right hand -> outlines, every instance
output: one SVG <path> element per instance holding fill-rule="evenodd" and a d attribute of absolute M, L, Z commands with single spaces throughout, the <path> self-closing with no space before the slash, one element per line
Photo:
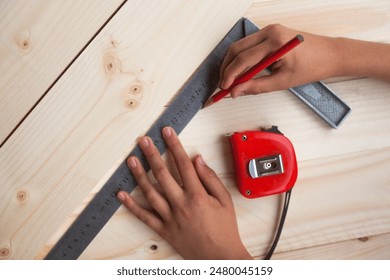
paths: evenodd
<path fill-rule="evenodd" d="M 263 77 L 255 78 L 234 87 L 231 91 L 231 96 L 234 98 L 243 95 L 263 93 L 272 91 L 285 89 L 306 83 L 332 77 L 337 69 L 337 50 L 333 38 L 306 33 L 293 30 L 278 24 L 270 25 L 257 32 L 234 43 L 230 47 L 225 57 L 220 70 L 220 87 L 226 89 L 230 87 L 236 77 L 257 63 L 265 57 L 276 50 L 299 33 L 304 36 L 304 42 L 272 65 L 272 73 Z"/>

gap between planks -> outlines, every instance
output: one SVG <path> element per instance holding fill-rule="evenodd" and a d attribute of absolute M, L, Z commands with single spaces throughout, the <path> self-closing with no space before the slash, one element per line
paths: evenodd
<path fill-rule="evenodd" d="M 123 6 L 128 0 L 123 0 L 123 1 L 113 13 L 92 36 L 88 41 L 80 50 L 70 62 L 66 65 L 64 69 L 53 81 L 49 86 L 31 107 L 15 126 L 0 144 L 0 149 L 24 121 L 28 116 L 36 107 L 53 87 L 66 72 L 77 59 L 84 51 L 108 23 L 117 13 Z"/>

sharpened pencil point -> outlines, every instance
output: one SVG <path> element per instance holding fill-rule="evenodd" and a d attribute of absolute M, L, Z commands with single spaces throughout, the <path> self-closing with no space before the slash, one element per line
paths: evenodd
<path fill-rule="evenodd" d="M 202 109 L 207 107 L 213 104 L 214 103 L 212 98 L 211 98 L 207 100 L 203 106 Z"/>

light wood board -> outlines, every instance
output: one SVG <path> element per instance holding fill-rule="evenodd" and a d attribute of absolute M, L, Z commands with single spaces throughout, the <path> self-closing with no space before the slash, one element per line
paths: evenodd
<path fill-rule="evenodd" d="M 39 0 L 33 1 L 17 0 L 13 1 L 0 1 L 0 132 L 0 144 L 2 144 L 50 87 L 95 34 L 121 4 L 123 0 L 96 1 L 92 0 L 82 1 Z"/>
<path fill-rule="evenodd" d="M 265 198 L 260 201 L 242 200 L 235 188 L 229 144 L 223 135 L 230 132 L 276 124 L 294 142 L 299 162 L 299 180 L 294 191 L 286 227 L 276 253 L 275 258 L 361 258 L 390 258 L 387 248 L 370 243 L 354 242 L 375 235 L 383 244 L 388 239 L 390 213 L 389 176 L 384 171 L 390 164 L 390 131 L 388 123 L 390 118 L 388 107 L 390 100 L 390 87 L 388 83 L 367 79 L 355 79 L 347 78 L 329 85 L 354 110 L 338 130 L 333 130 L 289 92 L 281 91 L 263 95 L 242 98 L 235 100 L 227 99 L 209 110 L 202 110 L 182 133 L 181 138 L 188 152 L 193 155 L 201 153 L 224 181 L 233 195 L 243 239 L 251 253 L 260 259 L 264 255 L 270 243 L 275 224 L 278 203 L 281 198 Z M 387 16 L 390 6 L 386 1 L 376 1 L 368 3 L 364 1 L 339 1 L 331 5 L 317 1 L 257 1 L 245 14 L 261 26 L 278 22 L 303 30 L 331 36 L 343 36 L 361 39 L 367 38 L 381 42 L 390 42 L 388 35 L 389 20 Z M 91 245 L 82 258 L 130 258 L 139 259 L 180 258 L 162 239 L 121 208 L 98 237 L 98 241 Z M 354 252 L 332 251 L 338 244 L 342 248 L 355 244 Z M 117 236 L 121 236 L 120 242 L 113 239 Z M 127 225 L 121 219 L 130 221 Z M 108 244 L 102 250 L 102 244 Z M 370 21 L 369 27 L 365 26 Z"/>
<path fill-rule="evenodd" d="M 144 133 L 161 112 L 166 104 L 201 62 L 249 7 L 250 1 L 214 1 L 212 5 L 207 1 L 139 1 L 128 1 L 83 52 L 5 144 L 0 151 L 1 188 L 0 211 L 0 250 L 8 252 L 7 258 L 33 258 L 69 215 L 94 188 L 99 188 L 134 146 L 136 138 Z"/>
<path fill-rule="evenodd" d="M 303 248 L 314 248 L 361 238 L 388 233 L 390 229 L 390 176 L 388 172 L 383 172 L 390 164 L 390 145 L 386 137 L 390 131 L 382 128 L 390 117 L 389 111 L 379 110 L 384 113 L 372 121 L 375 125 L 365 127 L 365 140 L 350 144 L 351 137 L 360 138 L 350 133 L 357 130 L 353 126 L 364 121 L 364 116 L 374 116 L 382 104 L 378 100 L 386 101 L 389 84 L 365 79 L 335 83 L 332 87 L 357 98 L 349 104 L 354 108 L 360 108 L 361 112 L 350 116 L 349 123 L 338 130 L 331 130 L 317 117 L 286 91 L 282 91 L 256 97 L 250 97 L 235 101 L 228 99 L 211 111 L 201 110 L 180 136 L 190 156 L 201 153 L 207 162 L 217 173 L 233 195 L 241 236 L 252 255 L 261 258 L 265 254 L 272 237 L 282 196 L 275 196 L 252 200 L 242 198 L 235 186 L 233 163 L 228 139 L 222 135 L 228 132 L 235 131 L 244 125 L 239 122 L 240 116 L 246 119 L 245 128 L 255 129 L 261 125 L 267 126 L 274 124 L 264 121 L 264 116 L 275 120 L 282 132 L 292 138 L 298 137 L 296 148 L 299 165 L 299 178 L 293 192 L 288 217 L 283 234 L 276 252 L 283 252 L 280 257 L 287 256 L 289 251 L 305 254 Z M 122 207 L 81 257 L 87 259 L 109 259 L 113 258 L 134 259 L 180 258 L 168 244 L 124 209 Z M 378 91 L 375 99 L 365 94 L 359 94 L 358 88 L 375 84 Z M 299 119 L 305 121 L 305 125 L 286 132 Z M 365 258 L 358 254 L 347 253 L 340 256 Z M 380 256 L 389 256 L 385 249 L 378 248 Z M 142 200 L 137 189 L 133 195 Z M 337 254 L 322 257 L 337 258 Z M 325 130 L 330 133 L 316 135 Z M 307 135 L 307 140 L 298 138 Z M 279 104 L 285 98 L 285 104 Z M 368 243 L 356 243 L 364 246 Z M 46 249 L 52 248 L 53 242 Z"/>
<path fill-rule="evenodd" d="M 354 1 L 256 0 L 248 10 L 248 1 L 217 1 L 212 6 L 201 1 L 162 1 L 158 4 L 151 0 L 127 2 L 77 59 L 0 149 L 0 258 L 43 258 L 61 235 L 135 144 L 135 139 L 144 133 L 178 89 L 240 16 L 245 15 L 261 27 L 274 23 L 281 23 L 296 29 L 331 36 L 340 36 L 390 43 L 390 2 L 385 0 L 366 1 L 360 0 Z M 329 86 L 352 108 L 352 113 L 338 130 L 332 129 L 288 91 L 280 91 L 257 96 L 243 97 L 233 101 L 229 98 L 208 109 L 200 111 L 179 137 L 190 155 L 201 153 L 209 165 L 216 170 L 233 197 L 241 236 L 250 253 L 257 258 L 262 258 L 270 245 L 282 196 L 275 196 L 252 200 L 243 199 L 236 189 L 230 147 L 225 133 L 273 125 L 278 125 L 281 131 L 293 141 L 298 158 L 299 177 L 292 195 L 290 208 L 283 233 L 274 256 L 275 259 L 390 259 L 390 177 L 388 170 L 390 163 L 390 87 L 389 83 L 363 78 L 345 77 L 328 81 Z M 176 259 L 181 258 L 166 242 L 121 207 L 83 254 L 81 259 Z M 137 189 L 132 195 L 143 200 Z"/>

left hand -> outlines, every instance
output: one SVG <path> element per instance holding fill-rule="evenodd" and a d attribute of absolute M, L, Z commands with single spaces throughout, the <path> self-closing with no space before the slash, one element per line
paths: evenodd
<path fill-rule="evenodd" d="M 127 193 L 123 191 L 118 193 L 118 197 L 125 207 L 130 210 L 133 214 L 150 227 L 172 245 L 183 258 L 188 259 L 251 259 L 240 238 L 231 196 L 213 170 L 207 166 L 199 154 L 192 163 L 185 151 L 177 136 L 172 128 L 166 127 L 162 132 L 168 147 L 172 154 L 184 186 L 179 185 L 169 172 L 160 155 L 150 138 L 146 137 L 141 138 L 139 144 L 149 163 L 154 176 L 159 184 L 159 191 L 153 186 L 139 160 L 134 157 L 130 157 L 127 162 L 137 181 L 146 199 L 154 211 L 143 208 Z"/>

